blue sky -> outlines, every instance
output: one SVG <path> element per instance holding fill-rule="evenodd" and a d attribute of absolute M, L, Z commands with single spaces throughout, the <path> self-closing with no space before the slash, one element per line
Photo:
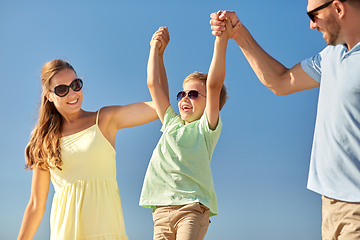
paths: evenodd
<path fill-rule="evenodd" d="M 38 0 L 28 1 L 20 0 L 10 1 L 0 0 L 0 81 L 1 85 L 0 104 L 0 157 L 2 165 L 0 177 L 1 196 L 0 201 L 0 239 L 16 239 L 24 211 L 29 199 L 32 173 L 24 170 L 24 150 L 36 121 L 41 87 L 40 74 L 44 62 L 59 58 L 69 61 L 84 80 L 84 93 L 83 110 L 94 111 L 106 105 L 123 105 L 140 101 L 150 101 L 150 96 L 146 83 L 146 68 L 151 35 L 161 26 L 168 26 L 171 38 L 164 57 L 169 82 L 172 105 L 176 107 L 175 94 L 181 89 L 183 78 L 195 71 L 207 72 L 212 55 L 214 38 L 211 34 L 209 22 L 211 13 L 221 9 L 236 10 L 240 19 L 266 51 L 286 66 L 290 67 L 322 50 L 326 46 L 321 34 L 309 28 L 309 20 L 306 14 L 307 0 L 216 1 L 187 1 L 110 1 L 76 0 L 70 1 Z M 231 40 L 228 45 L 226 83 L 230 98 L 221 112 L 223 130 L 213 156 L 212 167 L 219 208 L 219 216 L 212 217 L 206 240 L 231 239 L 248 239 L 287 240 L 320 239 L 321 213 L 321 199 L 319 195 L 306 189 L 309 163 L 316 113 L 318 89 L 314 89 L 282 97 L 276 96 L 260 83 L 235 42 Z M 116 144 L 117 158 L 117 177 L 121 194 L 127 234 L 133 240 L 151 239 L 153 224 L 150 210 L 138 206 L 139 197 L 146 168 L 152 152 L 160 136 L 160 120 L 145 125 L 119 131 Z M 49 218 L 53 189 L 51 185 L 46 212 L 34 239 L 49 239 Z"/>

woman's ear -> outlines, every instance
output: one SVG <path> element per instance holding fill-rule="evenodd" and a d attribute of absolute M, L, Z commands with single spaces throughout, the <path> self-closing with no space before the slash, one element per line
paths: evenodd
<path fill-rule="evenodd" d="M 52 101 L 51 96 L 49 92 L 48 91 L 45 95 L 45 96 L 48 100 L 49 102 L 53 102 L 53 99 Z"/>

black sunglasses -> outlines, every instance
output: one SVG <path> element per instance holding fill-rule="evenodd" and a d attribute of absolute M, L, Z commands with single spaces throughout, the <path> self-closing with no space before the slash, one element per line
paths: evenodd
<path fill-rule="evenodd" d="M 81 90 L 83 86 L 83 83 L 81 79 L 77 78 L 78 79 L 74 79 L 68 86 L 66 85 L 59 85 L 54 88 L 54 91 L 48 90 L 51 92 L 55 93 L 57 96 L 62 97 L 66 96 L 69 92 L 69 88 L 70 88 L 74 91 L 76 91 L 76 92 Z"/>
<path fill-rule="evenodd" d="M 194 100 L 200 95 L 206 98 L 207 97 L 203 95 L 198 92 L 199 91 L 193 90 L 191 90 L 187 92 L 183 91 L 181 91 L 177 94 L 176 98 L 178 102 L 179 101 L 186 96 L 188 96 L 188 98 Z"/>
<path fill-rule="evenodd" d="M 307 12 L 307 14 L 311 20 L 311 21 L 315 22 L 315 13 L 322 9 L 326 8 L 327 7 L 336 0 L 332 0 L 332 1 L 326 3 L 318 7 L 311 11 Z M 345 2 L 347 0 L 340 0 L 341 2 Z"/>

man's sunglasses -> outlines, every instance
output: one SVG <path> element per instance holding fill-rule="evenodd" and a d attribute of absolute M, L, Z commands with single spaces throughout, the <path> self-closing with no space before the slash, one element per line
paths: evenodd
<path fill-rule="evenodd" d="M 71 85 L 59 85 L 54 88 L 54 91 L 48 90 L 51 92 L 55 93 L 57 96 L 62 97 L 66 96 L 69 92 L 70 87 L 73 91 L 75 91 L 76 92 L 81 90 L 83 86 L 83 83 L 81 79 L 77 78 L 78 79 L 74 79 L 70 84 Z"/>
<path fill-rule="evenodd" d="M 179 101 L 183 98 L 187 96 L 189 97 L 187 98 L 194 100 L 200 95 L 206 98 L 207 97 L 203 95 L 198 92 L 199 91 L 193 90 L 191 90 L 187 92 L 183 91 L 181 91 L 177 94 L 176 98 L 178 102 Z"/>
<path fill-rule="evenodd" d="M 332 0 L 332 1 L 326 3 L 318 7 L 311 11 L 307 12 L 307 14 L 311 20 L 311 21 L 315 22 L 315 13 L 322 9 L 326 8 L 327 7 L 336 0 Z M 341 2 L 345 2 L 347 0 L 340 0 Z"/>

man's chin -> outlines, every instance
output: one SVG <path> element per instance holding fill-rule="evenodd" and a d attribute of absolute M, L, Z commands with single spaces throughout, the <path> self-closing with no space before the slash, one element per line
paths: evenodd
<path fill-rule="evenodd" d="M 326 33 L 325 34 L 324 32 L 323 37 L 327 45 L 334 46 L 339 45 L 337 44 L 342 44 L 336 40 L 338 39 L 331 38 L 330 36 L 330 38 L 325 35 Z"/>

